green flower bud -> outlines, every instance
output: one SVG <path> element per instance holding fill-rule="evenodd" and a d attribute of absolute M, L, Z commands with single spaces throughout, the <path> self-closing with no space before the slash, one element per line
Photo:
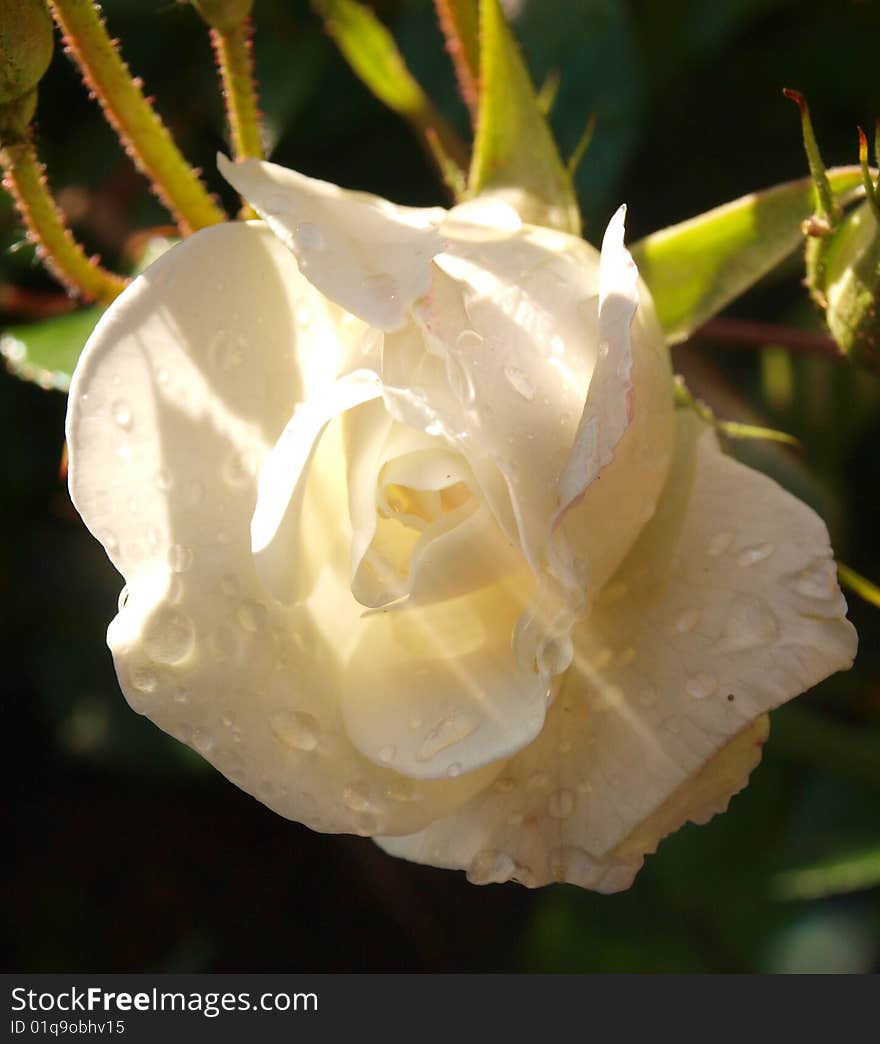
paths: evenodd
<path fill-rule="evenodd" d="M 250 14 L 254 0 L 191 0 L 192 4 L 207 24 L 216 29 L 223 31 L 229 31 L 239 26 Z"/>
<path fill-rule="evenodd" d="M 0 0 L 0 105 L 15 101 L 35 88 L 47 69 L 52 56 L 54 44 L 52 22 L 43 0 Z"/>
<path fill-rule="evenodd" d="M 29 140 L 31 122 L 35 113 L 37 100 L 37 89 L 35 88 L 28 93 L 4 104 L 0 104 L 0 147 L 6 147 L 24 143 Z"/>
<path fill-rule="evenodd" d="M 827 302 L 826 319 L 830 332 L 843 352 L 854 361 L 880 371 L 880 242 L 880 225 L 875 208 L 867 201 L 846 217 L 828 244 L 825 260 L 825 295 Z"/>

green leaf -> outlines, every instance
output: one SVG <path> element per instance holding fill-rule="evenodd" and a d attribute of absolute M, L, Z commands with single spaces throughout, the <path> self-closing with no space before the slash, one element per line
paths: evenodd
<path fill-rule="evenodd" d="M 498 0 L 481 0 L 480 47 L 481 86 L 475 143 L 469 181 L 470 194 L 507 192 L 525 220 L 576 234 L 580 232 L 580 216 L 571 177 L 560 157 L 517 44 L 506 21 Z"/>
<path fill-rule="evenodd" d="M 467 149 L 454 130 L 436 109 L 410 72 L 390 32 L 369 8 L 353 0 L 313 0 L 315 9 L 324 20 L 327 30 L 356 75 L 379 100 L 410 123 L 433 157 L 437 150 L 427 141 L 432 132 L 439 144 L 442 154 L 463 168 L 467 166 Z"/>
<path fill-rule="evenodd" d="M 880 884 L 880 842 L 870 845 L 844 850 L 777 874 L 772 883 L 773 895 L 786 900 L 819 898 L 824 896 L 868 889 Z"/>
<path fill-rule="evenodd" d="M 631 252 L 653 296 L 660 320 L 671 342 L 679 342 L 757 282 L 804 242 L 800 224 L 815 212 L 815 191 L 810 177 L 742 197 L 682 223 L 653 233 L 630 248 Z M 843 204 L 858 196 L 862 176 L 857 166 L 829 169 L 828 175 L 836 200 Z"/>
<path fill-rule="evenodd" d="M 10 371 L 19 377 L 37 384 L 44 388 L 67 392 L 75 365 L 84 346 L 95 325 L 105 311 L 104 307 L 96 305 L 62 316 L 7 328 L 0 339 L 0 350 Z"/>

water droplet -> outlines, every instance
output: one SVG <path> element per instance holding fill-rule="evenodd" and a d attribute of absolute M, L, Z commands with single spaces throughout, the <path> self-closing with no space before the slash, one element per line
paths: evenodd
<path fill-rule="evenodd" d="M 690 608 L 683 611 L 678 617 L 676 623 L 676 630 L 680 633 L 688 633 L 694 630 L 700 618 L 700 611 L 694 608 Z"/>
<path fill-rule="evenodd" d="M 416 754 L 416 760 L 422 762 L 430 760 L 449 747 L 460 742 L 472 734 L 477 729 L 477 723 L 465 715 L 453 714 L 436 723 L 425 736 L 419 749 Z"/>
<path fill-rule="evenodd" d="M 265 625 L 267 614 L 266 606 L 251 600 L 245 600 L 238 607 L 236 611 L 236 618 L 239 625 L 245 632 L 256 633 Z"/>
<path fill-rule="evenodd" d="M 179 686 L 174 690 L 173 697 L 174 702 L 181 704 L 184 704 L 189 702 L 191 694 L 191 690 L 184 686 Z"/>
<path fill-rule="evenodd" d="M 826 599 L 835 595 L 838 587 L 835 564 L 830 557 L 815 559 L 809 566 L 788 578 L 788 582 L 795 592 L 805 597 L 817 599 Z"/>
<path fill-rule="evenodd" d="M 157 381 L 160 385 L 165 386 L 169 383 L 170 378 L 169 371 L 163 367 L 157 371 L 156 376 Z"/>
<path fill-rule="evenodd" d="M 551 337 L 550 344 L 550 349 L 552 354 L 558 356 L 564 355 L 565 351 L 565 344 L 563 339 L 560 335 L 556 334 Z"/>
<path fill-rule="evenodd" d="M 459 762 L 452 762 L 447 769 L 447 774 L 449 778 L 456 778 L 461 775 L 462 767 Z"/>
<path fill-rule="evenodd" d="M 176 573 L 183 573 L 190 569 L 194 560 L 194 553 L 189 547 L 179 544 L 174 544 L 169 547 L 167 555 L 168 563 L 171 570 Z"/>
<path fill-rule="evenodd" d="M 177 609 L 161 609 L 152 618 L 147 628 L 144 638 L 144 646 L 149 656 L 158 663 L 173 665 L 183 662 L 192 652 L 195 645 L 195 633 L 192 621 L 186 614 Z"/>
<path fill-rule="evenodd" d="M 319 727 L 316 718 L 312 715 L 306 712 L 292 710 L 284 710 L 276 713 L 270 718 L 270 728 L 280 742 L 291 748 L 306 752 L 312 751 L 318 746 Z"/>
<path fill-rule="evenodd" d="M 151 669 L 145 666 L 140 666 L 132 669 L 131 674 L 131 680 L 134 687 L 141 692 L 146 693 L 151 693 L 156 690 L 158 683 L 158 679 L 156 673 Z"/>
<path fill-rule="evenodd" d="M 617 658 L 619 665 L 626 666 L 632 664 L 636 658 L 636 649 L 630 646 L 620 651 Z"/>
<path fill-rule="evenodd" d="M 548 773 L 544 772 L 535 772 L 528 780 L 526 785 L 529 790 L 544 789 L 550 785 L 550 778 Z"/>
<path fill-rule="evenodd" d="M 342 796 L 344 804 L 351 810 L 355 812 L 375 812 L 376 807 L 372 799 L 369 787 L 365 782 L 357 782 L 345 785 Z"/>
<path fill-rule="evenodd" d="M 712 557 L 717 557 L 729 550 L 735 538 L 735 534 L 731 531 L 721 531 L 714 536 L 710 541 L 707 548 L 707 554 Z"/>
<path fill-rule="evenodd" d="M 518 810 L 515 810 L 508 815 L 507 820 L 508 825 L 513 826 L 520 826 L 524 820 L 524 813 Z"/>
<path fill-rule="evenodd" d="M 570 753 L 572 749 L 572 745 L 571 741 L 567 740 L 559 741 L 558 748 L 559 753 L 564 754 Z"/>
<path fill-rule="evenodd" d="M 663 722 L 664 727 L 671 733 L 676 735 L 680 733 L 682 724 L 681 720 L 678 716 L 672 715 Z"/>
<path fill-rule="evenodd" d="M 550 794 L 547 803 L 547 813 L 552 817 L 558 819 L 563 819 L 567 818 L 572 814 L 575 804 L 575 798 L 571 791 L 566 789 L 560 789 Z"/>
<path fill-rule="evenodd" d="M 467 406 L 472 404 L 475 399 L 475 389 L 469 372 L 456 355 L 450 352 L 446 357 L 445 365 L 447 378 L 453 396 L 463 405 Z"/>
<path fill-rule="evenodd" d="M 652 687 L 649 687 L 644 689 L 639 693 L 638 698 L 640 705 L 647 708 L 655 706 L 658 701 L 658 694 L 656 689 Z"/>
<path fill-rule="evenodd" d="M 385 789 L 386 796 L 391 800 L 400 803 L 409 803 L 421 800 L 420 796 L 411 780 L 407 779 L 396 779 L 389 783 Z"/>
<path fill-rule="evenodd" d="M 535 394 L 534 387 L 525 372 L 518 368 L 513 366 L 506 366 L 504 369 L 505 376 L 510 384 L 521 397 L 530 402 L 534 400 Z"/>
<path fill-rule="evenodd" d="M 196 751 L 205 756 L 211 752 L 215 745 L 215 739 L 210 733 L 199 729 L 195 729 L 192 735 L 192 745 Z"/>
<path fill-rule="evenodd" d="M 168 471 L 161 469 L 156 473 L 155 480 L 155 487 L 161 492 L 166 492 L 171 489 L 173 482 L 173 477 Z"/>
<path fill-rule="evenodd" d="M 749 595 L 738 595 L 732 602 L 719 644 L 724 651 L 740 651 L 768 644 L 778 636 L 779 626 L 777 618 L 770 606 L 761 597 Z"/>
<path fill-rule="evenodd" d="M 515 789 L 516 785 L 515 779 L 508 777 L 500 777 L 493 784 L 495 790 L 501 793 L 510 793 Z"/>
<path fill-rule="evenodd" d="M 465 330 L 458 334 L 455 344 L 456 349 L 463 352 L 474 352 L 480 350 L 483 346 L 484 340 L 482 336 L 474 330 Z"/>
<path fill-rule="evenodd" d="M 775 545 L 768 543 L 765 543 L 749 547 L 740 551 L 737 556 L 737 562 L 740 567 L 749 567 L 767 559 L 772 555 L 775 549 Z"/>
<path fill-rule="evenodd" d="M 510 880 L 515 871 L 516 867 L 514 862 L 508 854 L 492 849 L 486 849 L 477 853 L 468 867 L 466 875 L 469 882 L 473 884 L 482 885 L 494 883 L 503 883 Z"/>
<path fill-rule="evenodd" d="M 396 753 L 396 748 L 392 745 L 388 745 L 381 748 L 378 752 L 378 760 L 383 764 L 390 764 L 394 758 Z"/>
<path fill-rule="evenodd" d="M 133 417 L 132 412 L 129 406 L 125 401 L 120 400 L 113 403 L 112 408 L 112 413 L 113 419 L 117 426 L 126 431 L 131 429 L 133 422 Z"/>
<path fill-rule="evenodd" d="M 243 338 L 221 330 L 216 333 L 209 343 L 208 348 L 208 359 L 209 365 L 222 371 L 228 371 L 239 366 L 244 361 L 247 345 Z"/>
<path fill-rule="evenodd" d="M 704 699 L 710 696 L 717 691 L 718 685 L 718 681 L 713 675 L 706 673 L 700 673 L 687 680 L 685 687 L 686 694 L 696 700 Z"/>
<path fill-rule="evenodd" d="M 309 222 L 302 222 L 295 225 L 293 230 L 298 246 L 305 250 L 311 250 L 318 251 L 323 250 L 326 246 L 326 238 L 321 228 L 316 224 Z"/>
<path fill-rule="evenodd" d="M 246 450 L 245 452 L 233 452 L 225 458 L 222 468 L 222 478 L 230 486 L 237 489 L 243 488 L 251 483 L 258 468 L 258 462 L 255 454 Z"/>
<path fill-rule="evenodd" d="M 562 635 L 545 641 L 539 651 L 538 656 L 539 667 L 549 675 L 555 675 L 563 673 L 571 663 L 574 653 L 572 639 L 567 635 Z"/>

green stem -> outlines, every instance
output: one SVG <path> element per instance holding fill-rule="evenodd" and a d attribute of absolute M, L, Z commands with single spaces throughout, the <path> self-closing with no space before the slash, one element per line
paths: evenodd
<path fill-rule="evenodd" d="M 99 100 L 106 117 L 137 166 L 151 181 L 156 195 L 171 212 L 184 235 L 206 226 L 224 221 L 226 216 L 210 196 L 196 173 L 181 155 L 163 122 L 143 95 L 141 81 L 133 78 L 116 45 L 109 36 L 97 5 L 90 0 L 49 0 L 50 9 L 64 37 L 65 44 L 80 66 L 86 84 Z"/>
<path fill-rule="evenodd" d="M 229 124 L 231 142 L 235 159 L 253 158 L 264 159 L 260 128 L 260 117 L 254 72 L 251 42 L 253 25 L 248 17 L 236 27 L 228 31 L 212 28 L 210 34 L 221 76 Z"/>
<path fill-rule="evenodd" d="M 48 185 L 44 169 L 31 142 L 20 142 L 0 149 L 0 162 L 5 172 L 4 185 L 13 197 L 31 238 L 37 244 L 47 266 L 60 281 L 73 292 L 86 299 L 108 304 L 126 288 L 127 280 L 101 267 L 94 259 L 87 257 L 80 244 L 76 242 L 55 202 Z"/>

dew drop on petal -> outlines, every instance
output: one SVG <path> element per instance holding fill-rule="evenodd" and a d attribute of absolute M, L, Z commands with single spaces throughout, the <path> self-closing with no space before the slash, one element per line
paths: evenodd
<path fill-rule="evenodd" d="M 177 609 L 161 609 L 150 620 L 144 638 L 144 646 L 149 656 L 156 662 L 169 665 L 173 665 L 183 662 L 192 652 L 195 645 L 195 633 L 192 621 L 186 614 Z"/>
<path fill-rule="evenodd" d="M 113 419 L 116 425 L 120 428 L 127 431 L 131 429 L 133 422 L 133 417 L 131 409 L 125 401 L 120 400 L 113 403 L 111 410 Z"/>
<path fill-rule="evenodd" d="M 388 745 L 381 748 L 378 752 L 378 760 L 383 764 L 390 764 L 394 758 L 396 753 L 396 748 L 392 745 Z"/>
<path fill-rule="evenodd" d="M 430 760 L 449 747 L 460 742 L 469 736 L 476 730 L 477 724 L 471 719 L 461 714 L 453 714 L 438 721 L 425 736 L 416 754 L 416 760 L 422 762 Z"/>
<path fill-rule="evenodd" d="M 689 608 L 680 613 L 676 621 L 676 630 L 680 633 L 684 634 L 693 631 L 699 621 L 700 615 L 700 610 L 693 608 Z"/>
<path fill-rule="evenodd" d="M 570 790 L 564 789 L 559 789 L 549 795 L 547 803 L 547 812 L 552 818 L 561 819 L 568 818 L 574 810 L 575 800 L 574 796 Z"/>
<path fill-rule="evenodd" d="M 685 688 L 687 695 L 696 700 L 704 699 L 712 695 L 718 688 L 718 681 L 713 675 L 701 672 L 689 678 L 686 683 Z"/>
<path fill-rule="evenodd" d="M 770 543 L 763 543 L 754 546 L 748 547 L 740 551 L 737 556 L 737 562 L 739 566 L 744 568 L 749 567 L 767 559 L 772 555 L 775 549 L 774 545 Z"/>
<path fill-rule="evenodd" d="M 473 884 L 482 885 L 493 883 L 503 883 L 510 880 L 516 869 L 514 861 L 506 853 L 492 849 L 486 849 L 477 853 L 468 867 L 466 874 L 468 881 Z"/>
<path fill-rule="evenodd" d="M 244 600 L 238 607 L 236 611 L 236 619 L 242 630 L 251 633 L 257 633 L 265 624 L 268 610 L 261 604 L 251 600 Z"/>
<path fill-rule="evenodd" d="M 368 784 L 361 782 L 347 784 L 343 789 L 342 797 L 345 805 L 354 812 L 370 812 L 375 811 L 375 807 Z"/>
<path fill-rule="evenodd" d="M 194 554 L 191 548 L 181 544 L 174 544 L 169 547 L 167 555 L 170 569 L 176 573 L 183 573 L 190 569 L 194 560 Z"/>
<path fill-rule="evenodd" d="M 735 538 L 735 534 L 731 531 L 721 531 L 714 536 L 710 541 L 707 550 L 708 555 L 712 557 L 717 557 L 729 550 Z"/>
<path fill-rule="evenodd" d="M 456 778 L 461 775 L 462 769 L 461 763 L 454 762 L 447 768 L 447 776 L 450 778 Z"/>
<path fill-rule="evenodd" d="M 833 596 L 837 590 L 836 568 L 832 558 L 818 558 L 804 569 L 792 575 L 787 581 L 795 592 L 805 597 L 819 599 L 826 599 Z"/>
<path fill-rule="evenodd" d="M 307 752 L 314 751 L 318 744 L 319 729 L 317 721 L 314 716 L 306 712 L 291 710 L 285 710 L 275 713 L 270 720 L 270 728 L 278 740 L 283 744 L 294 749 Z"/>
<path fill-rule="evenodd" d="M 156 690 L 158 683 L 158 679 L 156 673 L 150 668 L 143 666 L 132 668 L 131 675 L 131 680 L 134 687 L 139 691 L 143 693 L 151 693 Z"/>
<path fill-rule="evenodd" d="M 658 694 L 656 689 L 652 687 L 647 687 L 640 692 L 638 698 L 640 705 L 647 708 L 655 706 L 658 701 Z"/>
<path fill-rule="evenodd" d="M 484 340 L 482 336 L 474 330 L 465 330 L 458 334 L 455 344 L 456 349 L 463 352 L 474 352 L 480 350 L 483 346 Z"/>
<path fill-rule="evenodd" d="M 720 641 L 721 648 L 726 651 L 740 651 L 769 644 L 779 635 L 779 623 L 777 617 L 765 600 L 757 596 L 747 595 L 738 595 L 732 602 Z"/>
<path fill-rule="evenodd" d="M 523 398 L 528 401 L 533 401 L 535 396 L 534 388 L 526 374 L 519 368 L 512 366 L 506 366 L 504 370 L 505 376 L 508 381 L 515 391 Z"/>

